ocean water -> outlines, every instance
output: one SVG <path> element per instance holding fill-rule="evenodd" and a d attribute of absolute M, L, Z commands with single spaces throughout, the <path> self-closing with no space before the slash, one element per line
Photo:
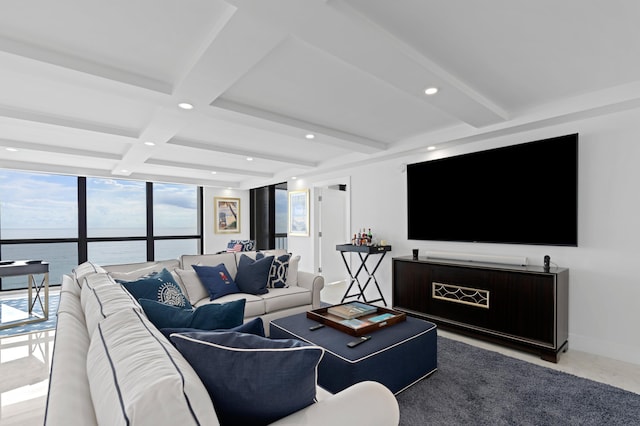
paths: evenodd
<path fill-rule="evenodd" d="M 1 260 L 41 260 L 49 263 L 49 277 L 50 285 L 61 284 L 63 274 L 69 274 L 78 263 L 77 243 L 50 243 L 32 244 L 6 244 L 1 246 Z M 111 242 L 88 242 L 88 257 L 90 261 L 100 265 L 140 262 L 146 261 L 146 241 L 115 241 Z M 177 259 L 181 254 L 198 254 L 199 246 L 199 239 L 188 239 L 184 240 L 155 240 L 155 260 Z M 2 238 L 76 238 L 77 232 L 73 230 L 49 229 L 30 229 L 28 230 L 3 230 Z M 130 229 L 103 229 L 89 237 L 119 237 L 140 236 L 143 235 Z M 2 290 L 27 288 L 27 276 L 2 278 Z M 164 231 L 163 235 L 192 235 L 196 232 L 192 229 L 176 228 Z"/>

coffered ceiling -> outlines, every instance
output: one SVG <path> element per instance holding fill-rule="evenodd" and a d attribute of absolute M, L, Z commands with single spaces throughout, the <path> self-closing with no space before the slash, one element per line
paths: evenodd
<path fill-rule="evenodd" d="M 0 1 L 0 167 L 45 172 L 189 183 L 210 186 L 248 188 L 426 150 L 428 146 L 444 147 L 502 134 L 640 106 L 640 2 L 632 0 L 446 0 L 56 0 Z M 181 101 L 193 104 L 192 111 L 178 108 Z M 437 86 L 438 93 L 428 97 L 423 90 Z"/>

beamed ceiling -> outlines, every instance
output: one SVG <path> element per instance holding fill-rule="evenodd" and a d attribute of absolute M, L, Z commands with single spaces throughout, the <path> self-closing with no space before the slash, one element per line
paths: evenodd
<path fill-rule="evenodd" d="M 25 0 L 0 2 L 0 168 L 196 184 L 244 189 L 350 167 L 358 164 L 420 152 L 432 145 L 441 148 L 493 136 L 640 107 L 640 2 L 633 0 L 446 0 L 174 0 Z M 180 101 L 194 105 L 190 112 L 176 107 Z M 426 87 L 438 87 L 437 95 L 426 96 Z"/>

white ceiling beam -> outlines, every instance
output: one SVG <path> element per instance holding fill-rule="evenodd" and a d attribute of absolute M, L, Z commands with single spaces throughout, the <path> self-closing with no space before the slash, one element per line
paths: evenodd
<path fill-rule="evenodd" d="M 204 142 L 184 139 L 174 138 L 167 143 L 173 145 L 186 147 L 211 152 L 215 152 L 240 156 L 245 157 L 249 157 L 297 165 L 299 166 L 312 168 L 317 166 L 317 162 L 291 158 L 292 157 L 279 156 L 262 153 L 235 148 L 230 146 L 226 146 Z"/>
<path fill-rule="evenodd" d="M 184 111 L 180 110 L 176 107 L 160 107 L 155 112 L 150 122 L 142 131 L 138 137 L 138 142 L 130 146 L 128 150 L 122 157 L 121 161 L 113 168 L 112 172 L 117 175 L 123 175 L 128 176 L 134 173 L 137 166 L 146 162 L 153 154 L 157 147 L 168 142 L 174 136 L 189 122 L 189 111 Z M 153 142 L 156 146 L 148 146 L 144 142 Z"/>
<path fill-rule="evenodd" d="M 212 32 L 216 36 L 209 39 L 210 45 L 199 49 L 199 59 L 194 58 L 190 69 L 184 71 L 182 80 L 175 83 L 174 97 L 193 103 L 199 108 L 204 108 L 227 90 L 276 47 L 288 34 L 286 28 L 277 28 L 267 24 L 255 18 L 244 9 L 225 14 L 224 18 Z M 252 29 L 249 33 L 246 28 Z M 254 36 L 260 34 L 259 38 Z"/>
<path fill-rule="evenodd" d="M 0 139 L 0 146 L 11 147 L 21 150 L 35 151 L 40 152 L 56 154 L 61 154 L 82 157 L 88 157 L 109 160 L 120 160 L 121 156 L 117 154 L 112 154 L 112 153 L 78 149 L 76 148 L 57 146 L 35 143 L 14 140 L 4 139 Z"/>
<path fill-rule="evenodd" d="M 330 139 L 324 140 L 323 143 L 363 153 L 371 153 L 381 151 L 387 149 L 387 144 L 383 142 L 360 136 L 323 126 L 310 122 L 290 117 L 221 98 L 219 98 L 210 106 L 215 107 L 260 119 L 278 123 L 284 125 L 301 129 L 308 132 L 330 136 L 340 140 L 334 141 Z"/>
<path fill-rule="evenodd" d="M 24 121 L 40 124 L 57 126 L 70 129 L 80 130 L 130 138 L 137 138 L 138 134 L 137 130 L 120 128 L 112 126 L 108 126 L 97 123 L 71 119 L 64 117 L 50 115 L 32 111 L 28 111 L 12 108 L 0 107 L 0 118 L 4 118 Z"/>
<path fill-rule="evenodd" d="M 184 169 L 191 169 L 207 171 L 209 172 L 214 171 L 217 173 L 224 173 L 257 177 L 264 178 L 272 178 L 274 175 L 268 172 L 261 172 L 249 169 L 245 169 L 227 168 L 209 165 L 204 165 L 192 163 L 188 163 L 173 161 L 150 159 L 145 164 Z"/>
<path fill-rule="evenodd" d="M 60 165 L 36 163 L 16 161 L 0 159 L 0 168 L 24 171 L 31 171 L 41 173 L 49 173 L 65 175 L 69 175 L 69 167 L 65 165 Z M 178 183 L 194 185 L 194 179 L 179 176 L 164 174 L 132 173 L 129 178 L 142 181 Z M 80 167 L 74 167 L 73 175 L 100 178 L 113 179 L 112 173 L 109 170 Z M 217 187 L 240 188 L 241 184 L 237 181 L 226 181 L 207 178 L 203 177 L 198 179 L 198 185 L 204 186 Z"/>
<path fill-rule="evenodd" d="M 182 176 L 162 174 L 138 173 L 134 173 L 129 176 L 129 178 L 141 181 L 160 182 L 194 185 L 212 187 L 218 187 L 234 189 L 241 188 L 241 183 L 237 181 L 227 181 L 212 179 L 204 177 L 199 177 L 198 179 L 186 178 Z"/>
<path fill-rule="evenodd" d="M 49 49 L 45 49 L 34 45 L 4 37 L 0 37 L 0 51 L 18 56 L 87 74 L 97 77 L 165 94 L 170 94 L 172 89 L 171 84 L 126 71 L 104 64 L 97 63 L 78 57 L 66 54 Z"/>
<path fill-rule="evenodd" d="M 31 162 L 15 161 L 7 159 L 0 159 L 0 168 L 24 171 L 31 171 L 41 173 L 49 173 L 65 175 L 70 175 L 70 168 L 65 165 L 60 165 L 37 162 Z M 101 169 L 86 168 L 81 166 L 75 166 L 71 174 L 78 176 L 111 177 L 108 171 Z"/>

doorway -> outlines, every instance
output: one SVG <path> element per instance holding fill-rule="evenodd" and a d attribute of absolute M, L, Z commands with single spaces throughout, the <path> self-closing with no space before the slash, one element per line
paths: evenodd
<path fill-rule="evenodd" d="M 348 183 L 329 184 L 315 188 L 318 195 L 318 225 L 317 252 L 318 272 L 324 277 L 325 285 L 321 297 L 322 301 L 328 303 L 339 303 L 346 289 L 349 278 L 342 258 L 335 245 L 347 243 L 350 239 L 349 223 L 350 213 L 350 200 Z"/>

